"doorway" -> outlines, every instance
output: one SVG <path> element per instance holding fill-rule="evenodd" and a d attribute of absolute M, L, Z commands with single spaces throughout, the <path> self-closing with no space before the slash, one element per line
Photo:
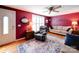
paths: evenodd
<path fill-rule="evenodd" d="M 2 45 L 16 40 L 16 12 L 12 10 L 9 10 L 0 8 L 0 45 Z"/>

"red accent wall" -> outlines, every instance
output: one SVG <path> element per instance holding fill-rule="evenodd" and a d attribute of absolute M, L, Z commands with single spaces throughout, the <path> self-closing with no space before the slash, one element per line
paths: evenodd
<path fill-rule="evenodd" d="M 78 22 L 79 23 L 79 12 L 76 13 L 66 14 L 65 15 L 53 16 L 51 20 L 53 21 L 51 21 L 52 25 L 57 26 L 71 26 L 73 24 L 71 24 L 73 20 L 77 20 Z M 78 27 L 79 25 L 78 23 Z"/>
<path fill-rule="evenodd" d="M 27 12 L 20 11 L 16 11 L 16 37 L 17 39 L 23 37 L 24 33 L 27 28 L 26 29 L 27 25 L 28 24 L 25 24 L 21 23 L 21 18 L 24 17 L 26 17 L 31 23 L 32 18 L 32 14 Z M 20 26 L 22 27 L 18 27 L 18 24 L 22 25 Z"/>

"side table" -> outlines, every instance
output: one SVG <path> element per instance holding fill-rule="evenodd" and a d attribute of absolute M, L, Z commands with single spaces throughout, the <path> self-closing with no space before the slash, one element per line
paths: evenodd
<path fill-rule="evenodd" d="M 31 32 L 26 32 L 25 38 L 29 40 L 29 39 L 33 39 L 34 37 L 34 31 L 29 31 Z"/>

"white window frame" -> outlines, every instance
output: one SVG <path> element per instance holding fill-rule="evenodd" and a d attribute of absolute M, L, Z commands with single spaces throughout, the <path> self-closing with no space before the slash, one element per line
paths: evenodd
<path fill-rule="evenodd" d="M 45 17 L 43 16 L 36 15 L 32 14 L 32 30 L 36 32 L 39 31 L 40 26 L 44 26 L 45 24 Z"/>

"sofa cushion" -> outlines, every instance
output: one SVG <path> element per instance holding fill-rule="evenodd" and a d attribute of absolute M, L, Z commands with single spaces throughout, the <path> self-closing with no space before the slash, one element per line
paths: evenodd
<path fill-rule="evenodd" d="M 63 30 L 59 32 L 64 33 L 66 34 L 68 32 Z"/>
<path fill-rule="evenodd" d="M 61 26 L 57 26 L 57 30 L 62 30 L 64 28 Z"/>
<path fill-rule="evenodd" d="M 65 32 L 68 28 L 72 28 L 69 26 L 63 26 L 63 30 L 65 30 Z"/>
<path fill-rule="evenodd" d="M 53 29 L 57 29 L 57 26 L 53 26 Z"/>

